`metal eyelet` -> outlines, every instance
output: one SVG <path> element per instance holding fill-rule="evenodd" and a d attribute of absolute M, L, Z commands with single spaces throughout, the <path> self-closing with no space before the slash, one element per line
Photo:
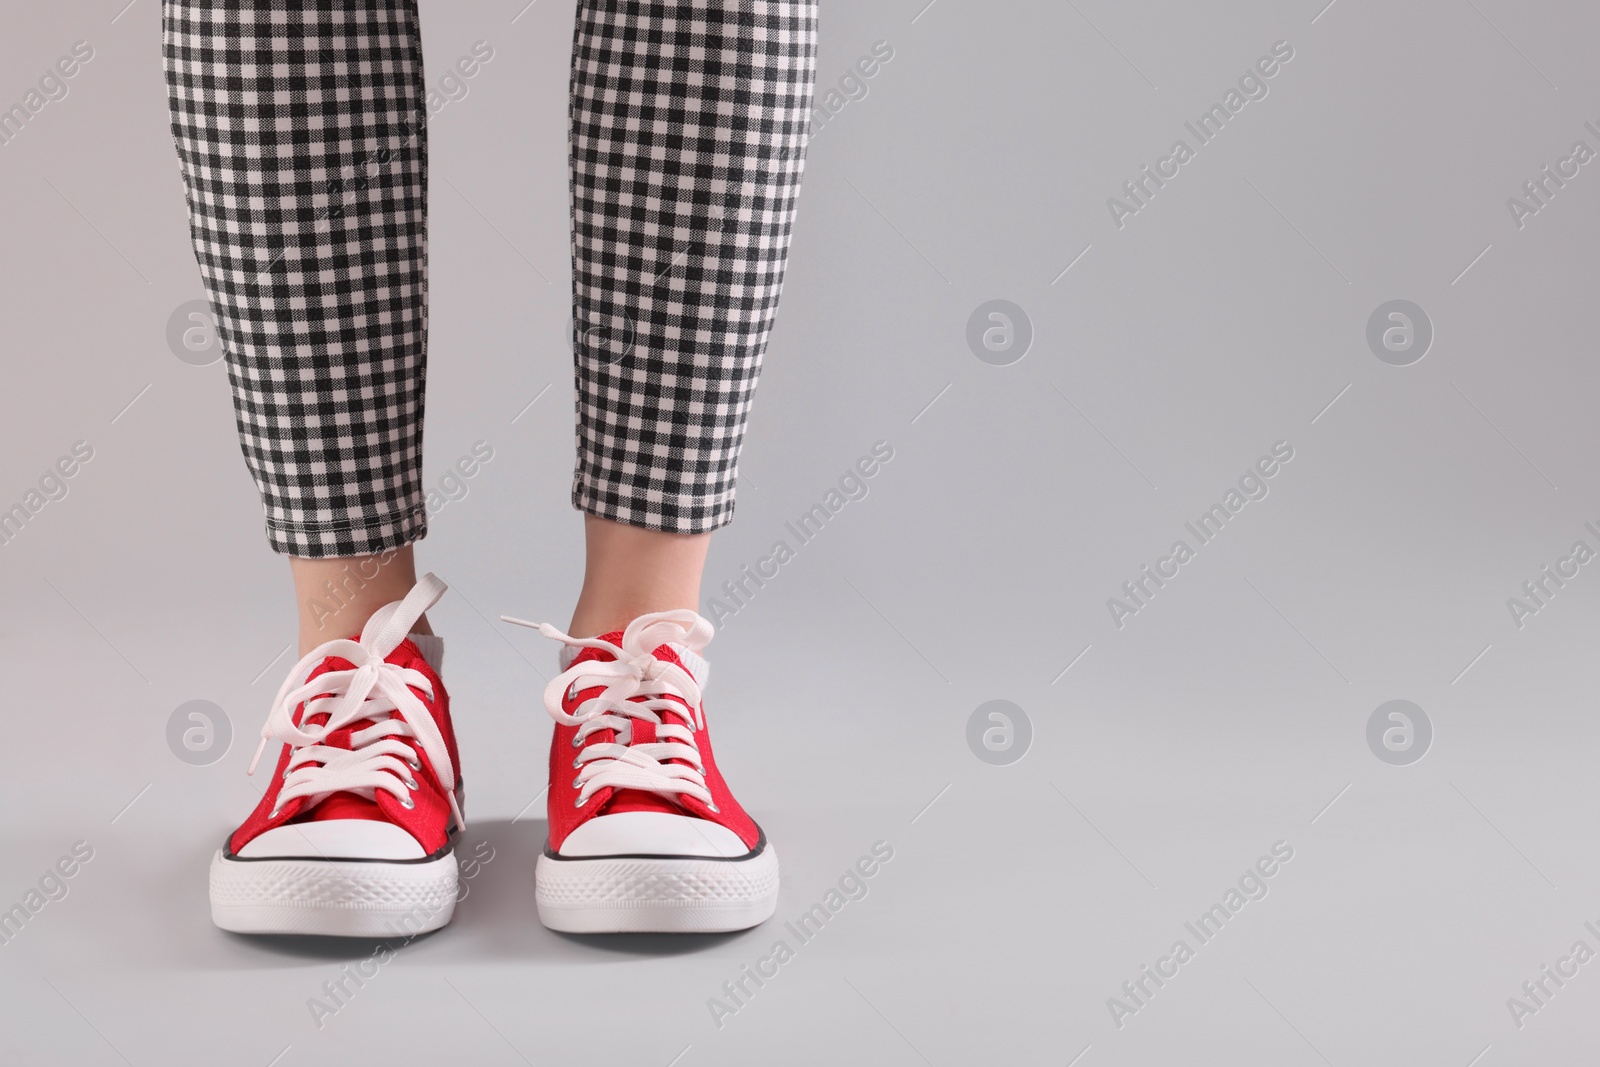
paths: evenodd
<path fill-rule="evenodd" d="M 579 757 L 574 760 L 572 765 L 574 770 L 581 769 L 582 765 L 582 759 L 583 758 Z"/>
<path fill-rule="evenodd" d="M 414 756 L 407 756 L 404 761 L 415 771 L 421 769 L 421 763 L 419 759 Z"/>
<path fill-rule="evenodd" d="M 707 806 L 709 811 L 713 813 L 720 813 L 720 809 L 714 802 L 710 802 Z"/>
<path fill-rule="evenodd" d="M 576 748 L 574 749 L 583 747 L 583 741 L 579 739 L 579 737 L 575 735 L 571 743 L 571 747 Z"/>
<path fill-rule="evenodd" d="M 581 808 L 585 806 L 589 799 L 588 797 L 578 800 L 576 800 L 574 804 L 575 808 Z"/>
<path fill-rule="evenodd" d="M 415 800 L 408 794 L 400 802 L 402 807 L 408 810 L 414 809 L 415 805 Z"/>
<path fill-rule="evenodd" d="M 282 808 L 274 808 L 268 816 L 269 820 L 277 818 L 281 813 Z"/>
<path fill-rule="evenodd" d="M 407 779 L 404 783 L 408 790 L 416 790 L 418 787 L 418 783 L 413 779 Z"/>
<path fill-rule="evenodd" d="M 579 778 L 575 778 L 572 784 L 572 788 L 577 789 L 581 789 L 582 784 Z"/>

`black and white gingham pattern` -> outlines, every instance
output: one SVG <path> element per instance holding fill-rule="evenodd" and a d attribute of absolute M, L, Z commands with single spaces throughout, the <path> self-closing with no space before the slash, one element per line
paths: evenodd
<path fill-rule="evenodd" d="M 578 460 L 572 500 L 579 509 L 632 525 L 688 533 L 712 530 L 731 520 L 738 457 L 751 401 L 779 298 L 807 143 L 816 61 L 817 3 L 807 0 L 581 0 L 576 23 L 570 103 L 572 233 L 578 432 Z"/>
<path fill-rule="evenodd" d="M 406 544 L 426 533 L 421 467 L 427 316 L 425 89 L 415 0 L 164 0 L 164 51 L 174 136 L 186 185 L 194 245 L 227 357 L 243 451 L 263 498 L 270 541 L 277 551 L 308 557 L 354 555 Z M 806 146 L 816 51 L 816 0 L 580 0 L 573 56 L 571 115 L 575 324 L 578 337 L 578 462 L 573 499 L 580 509 L 625 523 L 686 533 L 714 529 L 730 519 L 739 445 L 780 290 Z"/>
<path fill-rule="evenodd" d="M 426 519 L 420 472 L 426 341 L 426 151 L 423 73 L 417 13 L 412 1 L 306 2 L 299 0 L 165 0 L 163 47 L 174 137 L 186 185 L 192 238 L 227 358 L 242 449 L 261 493 L 270 541 L 277 551 L 303 556 L 355 555 L 403 544 L 423 535 Z"/>

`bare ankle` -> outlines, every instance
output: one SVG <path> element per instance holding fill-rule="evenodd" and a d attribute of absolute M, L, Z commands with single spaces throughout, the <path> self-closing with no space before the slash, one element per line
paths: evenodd
<path fill-rule="evenodd" d="M 588 637 L 623 629 L 636 618 L 647 613 L 683 608 L 697 610 L 700 581 L 711 534 L 689 535 L 642 529 L 591 516 L 585 516 L 586 566 L 583 587 L 568 631 L 575 637 Z"/>
<path fill-rule="evenodd" d="M 403 599 L 417 580 L 412 550 L 410 545 L 375 554 L 355 557 L 290 558 L 298 611 L 300 652 L 302 656 L 327 641 L 358 635 L 368 620 L 382 606 Z M 426 615 L 418 619 L 413 632 L 432 634 Z"/>

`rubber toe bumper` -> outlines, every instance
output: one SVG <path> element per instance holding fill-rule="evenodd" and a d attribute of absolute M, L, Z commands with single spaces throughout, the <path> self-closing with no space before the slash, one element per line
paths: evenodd
<path fill-rule="evenodd" d="M 452 850 L 432 859 L 397 862 L 392 861 L 295 858 L 247 859 L 229 858 L 219 849 L 210 868 L 210 896 L 213 920 L 220 929 L 243 933 L 269 933 L 375 937 L 409 936 L 445 926 L 454 914 L 458 887 L 458 866 Z"/>
<path fill-rule="evenodd" d="M 778 860 L 770 844 L 764 841 L 758 849 L 744 857 L 723 859 L 692 856 L 608 856 L 565 858 L 544 852 L 536 866 L 536 903 L 541 923 L 553 930 L 576 933 L 645 932 L 724 932 L 749 928 L 769 919 L 776 909 L 779 886 Z"/>

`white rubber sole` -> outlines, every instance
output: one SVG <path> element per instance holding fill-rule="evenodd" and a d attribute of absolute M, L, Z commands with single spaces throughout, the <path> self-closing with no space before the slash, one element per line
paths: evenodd
<path fill-rule="evenodd" d="M 453 850 L 436 859 L 418 862 L 346 861 L 319 859 L 229 860 L 218 850 L 210 867 L 210 897 L 213 921 L 219 928 L 233 932 L 375 937 L 406 937 L 443 927 L 453 917 L 458 889 L 458 866 Z"/>
<path fill-rule="evenodd" d="M 615 857 L 553 859 L 541 853 L 536 866 L 536 903 L 540 921 L 551 930 L 574 933 L 667 932 L 723 932 L 747 929 L 773 916 L 778 898 L 780 868 L 770 842 L 757 856 L 736 860 L 689 858 Z"/>

